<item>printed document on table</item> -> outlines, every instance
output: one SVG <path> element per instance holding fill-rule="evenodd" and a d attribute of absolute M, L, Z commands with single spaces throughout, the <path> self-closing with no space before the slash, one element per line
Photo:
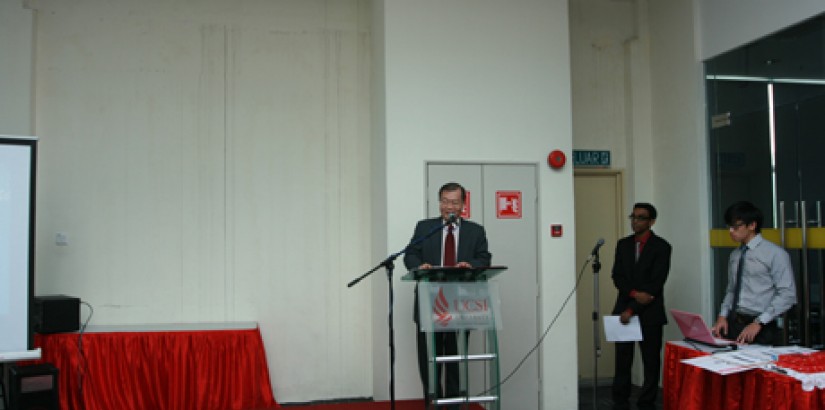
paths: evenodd
<path fill-rule="evenodd" d="M 711 355 L 703 356 L 683 360 L 681 362 L 702 368 L 718 374 L 724 375 L 736 373 L 758 368 L 769 368 L 777 359 L 781 354 L 814 352 L 816 350 L 808 348 L 796 346 L 778 347 L 774 347 L 754 345 L 741 345 L 738 350 L 726 352 L 722 352 Z"/>
<path fill-rule="evenodd" d="M 683 359 L 682 362 L 691 365 L 722 375 L 727 375 L 746 371 L 759 367 L 755 364 L 751 365 L 744 365 L 726 360 L 720 355 L 706 355 L 687 359 Z"/>
<path fill-rule="evenodd" d="M 622 324 L 620 321 L 620 316 L 604 316 L 603 319 L 605 335 L 607 342 L 621 342 L 640 341 L 642 340 L 642 336 L 640 324 L 638 316 L 633 315 L 628 324 Z"/>

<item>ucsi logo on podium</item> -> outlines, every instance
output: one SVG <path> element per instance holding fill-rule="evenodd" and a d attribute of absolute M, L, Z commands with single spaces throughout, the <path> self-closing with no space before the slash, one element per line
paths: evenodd
<path fill-rule="evenodd" d="M 473 328 L 481 324 L 485 324 L 493 320 L 492 314 L 490 306 L 489 295 L 485 291 L 481 294 L 474 292 L 470 295 L 461 295 L 461 291 L 453 285 L 440 286 L 432 304 L 433 308 L 433 322 L 442 328 L 457 329 Z M 452 298 L 448 298 L 445 292 L 445 288 L 452 294 Z"/>
<path fill-rule="evenodd" d="M 434 322 L 443 327 L 448 326 L 453 317 L 450 313 L 450 306 L 444 293 L 444 289 L 440 287 L 437 296 L 433 304 Z"/>
<path fill-rule="evenodd" d="M 460 301 L 456 301 L 456 309 L 460 311 L 467 312 L 487 312 L 489 309 L 489 307 L 487 299 L 465 299 Z"/>
<path fill-rule="evenodd" d="M 488 330 L 499 329 L 501 324 L 497 318 L 501 318 L 498 285 L 494 282 L 419 282 L 419 317 L 423 319 L 420 324 L 423 331 L 432 332 L 467 330 Z"/>

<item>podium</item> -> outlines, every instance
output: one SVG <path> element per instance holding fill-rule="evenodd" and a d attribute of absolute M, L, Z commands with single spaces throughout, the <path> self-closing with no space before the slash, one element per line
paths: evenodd
<path fill-rule="evenodd" d="M 499 361 L 497 330 L 500 326 L 499 293 L 497 283 L 488 281 L 507 269 L 504 265 L 477 268 L 437 267 L 426 269 L 412 269 L 401 280 L 418 282 L 419 312 L 421 331 L 428 333 L 427 342 L 429 362 L 428 393 L 432 400 L 429 409 L 452 406 L 468 409 L 471 403 L 485 404 L 486 410 L 500 410 Z M 459 389 L 461 393 L 458 397 L 436 397 L 436 383 L 441 381 L 436 376 L 439 364 L 458 363 L 460 376 Z M 435 336 L 437 332 L 457 332 L 458 355 L 438 356 L 435 350 Z M 482 335 L 481 352 L 470 352 L 469 331 Z M 481 388 L 471 391 L 470 382 L 480 382 L 471 378 L 474 373 L 482 373 Z M 469 371 L 472 363 L 474 372 Z M 476 364 L 483 368 L 477 369 Z"/>

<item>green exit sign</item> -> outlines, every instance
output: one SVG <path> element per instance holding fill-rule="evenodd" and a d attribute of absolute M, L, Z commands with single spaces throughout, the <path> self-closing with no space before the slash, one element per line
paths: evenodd
<path fill-rule="evenodd" d="M 580 167 L 610 167 L 610 151 L 604 150 L 573 150 L 573 165 Z"/>

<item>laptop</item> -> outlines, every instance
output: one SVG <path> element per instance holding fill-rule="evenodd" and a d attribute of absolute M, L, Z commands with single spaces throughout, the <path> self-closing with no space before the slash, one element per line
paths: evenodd
<path fill-rule="evenodd" d="M 719 348 L 736 348 L 737 346 L 735 342 L 731 340 L 716 338 L 712 335 L 710 328 L 706 325 L 701 316 L 697 314 L 674 309 L 670 309 L 671 314 L 677 323 L 686 341 L 699 343 L 707 346 Z"/>

